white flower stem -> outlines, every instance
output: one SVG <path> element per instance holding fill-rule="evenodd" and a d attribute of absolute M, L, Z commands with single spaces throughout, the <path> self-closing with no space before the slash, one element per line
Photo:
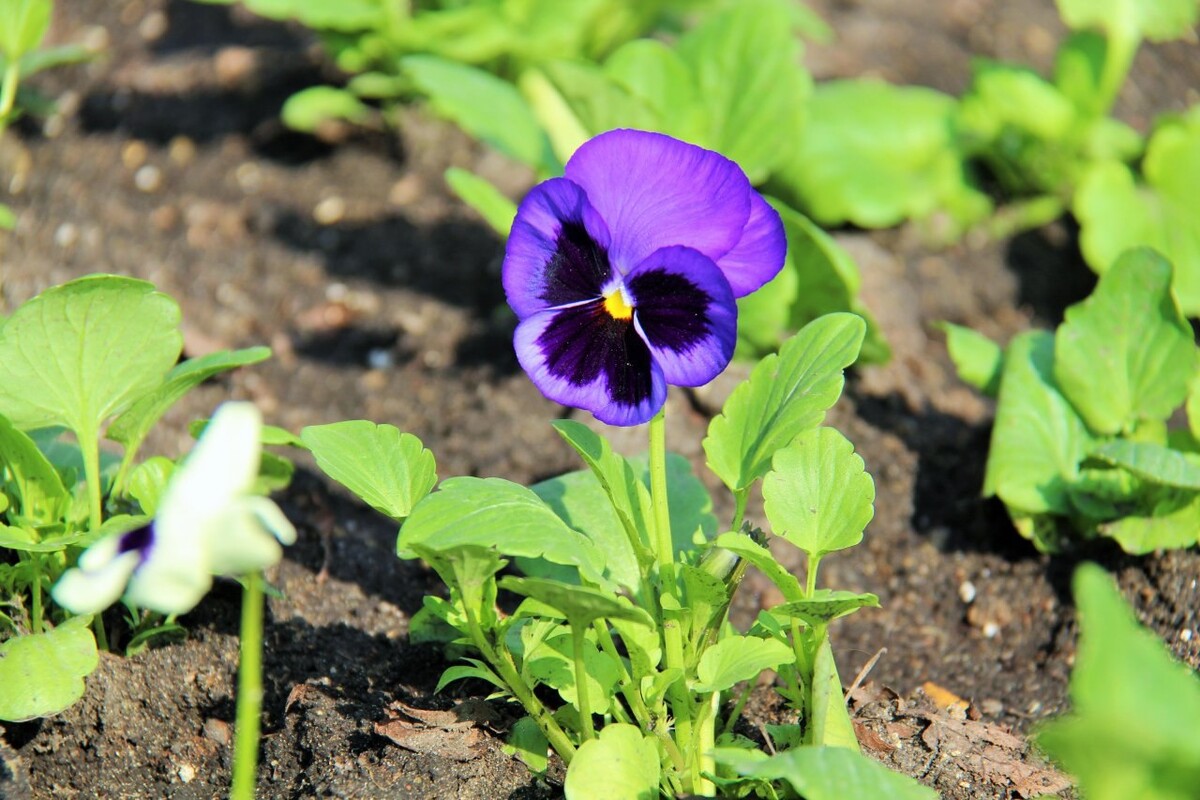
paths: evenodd
<path fill-rule="evenodd" d="M 253 572 L 245 576 L 241 622 L 233 774 L 230 800 L 252 800 L 255 796 L 262 696 L 262 657 L 264 602 L 261 573 Z"/>

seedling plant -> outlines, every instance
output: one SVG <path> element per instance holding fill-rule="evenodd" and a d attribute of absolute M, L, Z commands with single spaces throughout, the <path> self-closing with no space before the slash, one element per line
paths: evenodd
<path fill-rule="evenodd" d="M 667 453 L 664 416 L 667 386 L 705 384 L 728 365 L 736 343 L 736 298 L 758 289 L 782 268 L 786 241 L 780 216 L 753 189 L 738 165 L 710 151 L 655 133 L 620 129 L 587 141 L 566 165 L 565 175 L 536 186 L 518 210 L 504 265 L 505 293 L 519 320 L 514 340 L 521 364 L 545 395 L 615 426 L 647 425 L 647 459 L 626 459 L 586 424 L 562 419 L 553 426 L 588 467 L 527 488 L 499 478 L 453 477 L 436 486 L 435 459 L 413 436 L 361 420 L 307 428 L 300 433 L 322 470 L 402 525 L 396 546 L 400 558 L 425 560 L 447 584 L 449 597 L 429 596 L 412 623 L 411 636 L 443 641 L 462 661 L 446 670 L 438 687 L 473 677 L 520 709 L 509 743 L 535 771 L 546 770 L 548 748 L 567 764 L 567 797 L 754 794 L 775 798 L 781 780 L 812 800 L 836 797 L 841 779 L 859 783 L 868 796 L 930 798 L 931 791 L 858 755 L 828 634 L 831 621 L 878 602 L 874 595 L 819 587 L 821 559 L 857 543 L 873 513 L 874 484 L 845 436 L 821 424 L 862 344 L 866 325 L 849 313 L 822 316 L 757 365 L 713 421 L 703 444 L 710 468 L 732 494 L 733 518 L 717 521 L 708 494 L 685 460 Z M 796 722 L 768 728 L 778 754 L 770 758 L 736 726 L 749 692 L 768 669 L 777 672 L 780 692 L 796 713 Z M 731 602 L 750 564 L 778 586 L 785 602 L 762 613 L 748 632 L 733 631 L 727 618 Z M 752 491 L 760 484 L 771 536 L 807 555 L 803 582 L 781 566 L 746 514 Z M 520 600 L 507 614 L 502 595 Z"/>
<path fill-rule="evenodd" d="M 1004 349 L 974 331 L 947 325 L 948 347 L 962 377 L 985 392 L 999 396 L 983 492 L 1001 498 L 1019 531 L 1043 550 L 1057 551 L 1078 538 L 1111 537 L 1128 553 L 1143 554 L 1157 549 L 1195 546 L 1200 530 L 1200 366 L 1193 332 L 1182 312 L 1173 287 L 1171 263 L 1153 250 L 1139 249 L 1126 252 L 1102 276 L 1092 296 L 1068 309 L 1056 332 L 1032 331 L 1020 334 Z M 1168 425 L 1181 412 L 1186 413 L 1187 427 Z"/>
<path fill-rule="evenodd" d="M 0 614 L 0 720 L 20 721 L 58 713 L 83 696 L 85 678 L 98 664 L 98 649 L 116 648 L 126 632 L 125 653 L 135 653 L 153 637 L 182 632 L 174 617 L 191 610 L 209 590 L 216 575 L 241 577 L 245 586 L 233 797 L 252 798 L 257 751 L 261 684 L 262 570 L 277 561 L 296 533 L 276 506 L 260 494 L 290 480 L 291 462 L 261 453 L 261 416 L 250 403 L 221 405 L 190 455 L 180 464 L 158 455 L 138 464 L 140 447 L 156 423 L 188 391 L 216 374 L 268 358 L 266 347 L 218 352 L 177 363 L 182 349 L 179 305 L 143 280 L 98 274 L 50 289 L 25 303 L 0 324 L 0 586 L 5 611 Z M 121 599 L 129 625 L 110 629 L 102 612 Z M 122 446 L 120 458 L 106 452 L 107 442 Z"/>

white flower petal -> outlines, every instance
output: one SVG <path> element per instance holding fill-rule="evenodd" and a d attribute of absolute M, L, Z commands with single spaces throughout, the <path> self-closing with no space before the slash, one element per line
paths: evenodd
<path fill-rule="evenodd" d="M 240 575 L 263 569 L 278 562 L 282 556 L 280 541 L 290 544 L 295 540 L 295 530 L 272 501 L 259 497 L 247 497 L 230 509 L 218 524 L 220 530 L 214 530 L 209 539 L 209 553 L 212 560 L 212 570 L 215 574 Z"/>
<path fill-rule="evenodd" d="M 88 569 L 78 567 L 67 570 L 52 588 L 51 595 L 57 604 L 76 614 L 96 614 L 109 607 L 121 596 L 131 575 L 137 567 L 141 554 L 134 550 L 116 556 L 116 544 L 119 537 L 114 536 L 98 543 L 87 551 L 80 559 L 81 565 L 87 557 Z M 107 552 L 108 558 L 102 558 Z"/>
<path fill-rule="evenodd" d="M 212 584 L 211 562 L 201 537 L 169 539 L 159 536 L 140 567 L 134 572 L 125 595 L 126 599 L 138 607 L 151 609 L 166 614 L 179 614 L 188 612 L 198 604 Z"/>

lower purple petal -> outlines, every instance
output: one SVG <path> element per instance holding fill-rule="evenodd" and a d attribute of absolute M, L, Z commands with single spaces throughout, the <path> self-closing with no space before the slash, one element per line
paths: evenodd
<path fill-rule="evenodd" d="M 766 202 L 758 193 L 754 192 L 751 199 L 751 213 L 740 240 L 732 250 L 716 260 L 717 265 L 725 275 L 731 286 L 735 297 L 742 297 L 753 292 L 776 276 L 782 267 L 787 251 L 786 236 L 779 213 Z"/>
<path fill-rule="evenodd" d="M 637 329 L 648 345 L 655 362 L 661 367 L 668 385 L 699 386 L 711 380 L 729 364 L 736 342 L 737 309 L 731 288 L 721 270 L 703 254 L 686 247 L 669 247 L 658 250 L 634 269 L 626 279 L 625 284 L 633 300 Z"/>
<path fill-rule="evenodd" d="M 588 410 L 604 423 L 625 426 L 639 424 L 649 420 L 665 402 L 666 384 L 661 368 L 651 358 L 650 351 L 630 321 L 614 319 L 604 310 L 602 300 L 568 307 L 541 311 L 521 321 L 517 328 L 514 341 L 518 359 L 534 383 L 545 396 L 561 404 Z"/>

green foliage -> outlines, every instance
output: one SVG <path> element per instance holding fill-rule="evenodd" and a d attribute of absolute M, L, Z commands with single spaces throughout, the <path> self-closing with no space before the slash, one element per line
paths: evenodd
<path fill-rule="evenodd" d="M 685 459 L 664 454 L 651 424 L 651 459 L 625 458 L 589 427 L 563 419 L 554 425 L 588 468 L 544 481 L 529 489 L 495 478 L 451 478 L 416 502 L 400 530 L 396 549 L 401 558 L 422 558 L 447 582 L 449 597 L 428 598 L 414 625 L 414 636 L 447 643 L 464 661 L 446 670 L 438 687 L 465 678 L 481 679 L 524 708 L 527 718 L 509 746 L 535 769 L 546 768 L 536 751 L 549 745 L 567 762 L 567 797 L 589 798 L 598 786 L 626 797 L 710 791 L 717 766 L 711 757 L 724 699 L 752 687 L 765 669 L 778 672 L 785 697 L 804 721 L 804 733 L 789 740 L 796 748 L 823 745 L 857 749 L 827 631 L 833 620 L 879 603 L 875 595 L 816 588 L 821 557 L 856 544 L 872 514 L 873 485 L 848 440 L 831 429 L 818 427 L 842 388 L 842 370 L 855 360 L 867 326 L 859 316 L 845 313 L 816 319 L 755 370 L 747 384 L 734 391 L 706 441 L 710 461 L 739 506 L 730 530 L 718 537 L 712 499 Z M 776 560 L 759 535 L 738 532 L 748 489 L 762 477 L 772 531 L 809 552 L 807 580 L 803 586 Z M 756 566 L 780 587 L 786 602 L 764 614 L 750 632 L 735 633 L 726 618 L 747 566 Z M 373 468 L 373 481 L 342 481 L 366 499 L 404 487 L 407 471 Z M 416 449 L 384 445 L 376 461 L 412 461 Z M 495 610 L 500 591 L 523 597 L 515 611 L 504 617 Z M 499 575 L 511 562 L 526 576 Z M 307 428 L 301 436 L 318 453 Z"/>
<path fill-rule="evenodd" d="M 319 467 L 329 476 L 343 485 L 381 513 L 398 520 L 406 519 L 418 501 L 430 492 L 437 481 L 435 459 L 417 438 L 390 425 L 377 425 L 368 421 L 358 420 L 305 427 L 300 434 L 300 439 L 312 452 Z"/>
<path fill-rule="evenodd" d="M 1080 624 L 1079 648 L 1070 684 L 1072 712 L 1043 726 L 1037 736 L 1037 744 L 1077 778 L 1082 795 L 1090 800 L 1122 800 L 1136 797 L 1145 800 L 1182 800 L 1193 797 L 1200 782 L 1200 732 L 1194 722 L 1200 715 L 1200 677 L 1173 659 L 1153 633 L 1140 627 L 1109 576 L 1096 565 L 1084 564 L 1076 571 L 1073 586 Z"/>
<path fill-rule="evenodd" d="M 1126 253 L 1103 275 L 1091 297 L 1069 308 L 1056 332 L 1029 332 L 1017 335 L 1001 355 L 982 346 L 980 363 L 1002 362 L 996 416 L 988 458 L 983 494 L 998 496 L 1006 505 L 1019 531 L 1044 551 L 1062 548 L 1069 527 L 1084 537 L 1111 536 L 1129 553 L 1143 553 L 1163 547 L 1186 547 L 1196 543 L 1200 511 L 1200 466 L 1191 432 L 1168 433 L 1167 421 L 1190 400 L 1200 363 L 1193 334 L 1173 294 L 1171 263 L 1149 249 L 1136 249 Z M 960 353 L 955 362 L 972 374 L 976 386 L 989 371 Z"/>
<path fill-rule="evenodd" d="M 1004 352 L 1002 348 L 984 335 L 967 328 L 944 322 L 937 325 L 945 333 L 948 352 L 957 370 L 959 378 L 988 396 L 994 397 L 998 394 L 1004 362 Z"/>
<path fill-rule="evenodd" d="M 53 0 L 0 0 L 0 135 L 21 113 L 21 104 L 31 106 L 29 95 L 18 98 L 19 81 L 43 70 L 86 60 L 94 54 L 81 46 L 69 45 L 50 48 L 39 48 L 49 27 L 53 11 Z M 12 212 L 0 203 L 0 229 L 11 229 L 14 224 Z"/>
<path fill-rule="evenodd" d="M 55 628 L 36 634 L 12 638 L 0 644 L 0 720 L 19 722 L 58 713 L 75 703 L 85 692 L 84 678 L 99 665 L 96 641 L 89 626 L 91 618 L 84 616 L 70 619 Z"/>
<path fill-rule="evenodd" d="M 770 191 L 803 209 L 824 226 L 849 223 L 870 228 L 891 226 L 907 218 L 924 219 L 941 210 L 961 227 L 980 220 L 991 208 L 985 196 L 972 186 L 965 171 L 965 154 L 955 145 L 953 116 L 956 108 L 953 98 L 927 88 L 897 87 L 871 80 L 844 80 L 819 84 L 809 102 L 808 121 L 787 162 L 768 185 Z"/>
<path fill-rule="evenodd" d="M 267 358 L 266 347 L 218 353 L 176 364 L 182 347 L 179 305 L 145 281 L 97 274 L 54 287 L 21 305 L 0 327 L 0 529 L 0 549 L 14 566 L 4 581 L 5 600 L 22 613 L 14 616 L 12 636 L 0 645 L 0 683 L 6 693 L 0 696 L 0 719 L 23 719 L 58 712 L 82 695 L 84 676 L 96 666 L 96 641 L 88 627 L 90 616 L 73 617 L 44 600 L 45 594 L 84 548 L 107 536 L 144 526 L 154 512 L 174 464 L 160 457 L 136 467 L 136 454 L 153 425 L 188 391 L 215 374 Z M 264 471 L 274 470 L 274 480 L 290 475 L 291 464 L 277 457 L 264 460 Z M 125 448 L 122 459 L 101 450 L 105 439 Z"/>
<path fill-rule="evenodd" d="M 836 402 L 844 383 L 843 370 L 856 360 L 867 326 L 859 316 L 844 314 L 828 314 L 808 325 L 781 347 L 779 354 L 766 357 L 756 365 L 749 380 L 735 389 L 719 416 L 713 419 L 703 444 L 710 468 L 733 492 L 744 492 L 767 472 L 774 454 L 801 433 L 820 425 L 827 410 Z"/>
<path fill-rule="evenodd" d="M 892 772 L 869 758 L 847 749 L 834 747 L 796 748 L 770 757 L 756 752 L 733 748 L 721 748 L 717 753 L 717 762 L 740 778 L 773 781 L 785 781 L 806 800 L 844 800 L 848 798 L 877 798 L 881 800 L 936 800 L 937 793 L 908 777 Z"/>

